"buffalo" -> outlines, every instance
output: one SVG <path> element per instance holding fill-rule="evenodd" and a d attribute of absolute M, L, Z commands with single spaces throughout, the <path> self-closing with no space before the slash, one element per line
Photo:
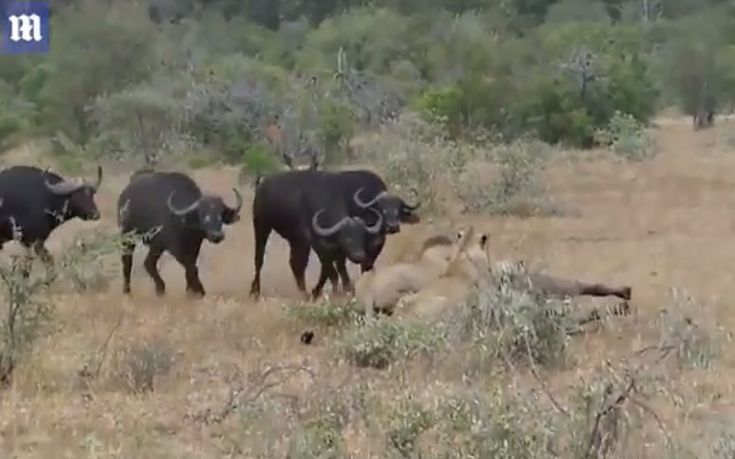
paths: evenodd
<path fill-rule="evenodd" d="M 380 232 L 374 235 L 370 235 L 366 240 L 366 256 L 361 265 L 361 272 L 371 271 L 384 246 L 387 235 L 399 233 L 401 223 L 414 224 L 420 222 L 420 217 L 413 212 L 420 207 L 420 202 L 409 204 L 398 196 L 388 193 L 386 184 L 375 172 L 362 169 L 335 172 L 333 177 L 334 187 L 347 203 L 350 215 L 370 220 L 372 208 L 382 214 L 384 222 Z M 339 256 L 335 262 L 336 268 L 342 280 L 344 290 L 352 290 L 352 286 L 346 267 L 346 260 L 344 256 Z"/>
<path fill-rule="evenodd" d="M 16 239 L 27 249 L 32 248 L 42 261 L 48 265 L 53 265 L 53 258 L 45 247 L 45 242 L 53 230 L 65 222 L 77 218 L 87 221 L 95 221 L 100 219 L 100 213 L 94 199 L 103 177 L 102 167 L 98 166 L 95 183 L 80 178 L 74 179 L 65 179 L 55 173 L 32 166 L 19 165 L 8 168 L 0 172 L 0 196 L 2 200 L 0 232 L 0 248 L 7 241 Z"/>
<path fill-rule="evenodd" d="M 338 173 L 314 170 L 295 170 L 279 173 L 262 179 L 257 185 L 252 208 L 252 214 L 255 244 L 255 272 L 250 291 L 251 296 L 256 297 L 260 295 L 260 274 L 264 259 L 265 249 L 272 230 L 289 242 L 290 248 L 289 263 L 299 290 L 306 294 L 305 275 L 311 249 L 315 251 L 322 265 L 319 279 L 312 292 L 312 299 L 319 296 L 328 278 L 337 289 L 338 277 L 334 261 L 340 257 L 345 257 L 358 264 L 363 263 L 366 257 L 365 244 L 366 237 L 378 235 L 383 227 L 383 215 L 374 208 L 365 211 L 371 215 L 371 220 L 350 215 L 348 206 L 334 178 Z"/>
<path fill-rule="evenodd" d="M 155 283 L 156 294 L 161 297 L 165 292 L 165 284 L 158 271 L 157 262 L 164 252 L 168 251 L 185 269 L 186 291 L 191 296 L 203 297 L 206 293 L 199 278 L 197 263 L 201 245 L 205 238 L 216 245 L 225 239 L 223 225 L 233 224 L 240 219 L 239 213 L 243 203 L 240 193 L 233 188 L 237 202 L 234 208 L 225 204 L 222 197 L 203 193 L 194 181 L 184 173 L 137 171 L 119 196 L 117 204 L 118 224 L 122 233 L 140 235 L 149 249 L 144 262 L 144 267 Z M 122 260 L 124 281 L 123 292 L 130 294 L 130 279 L 135 242 L 128 240 L 123 243 Z"/>

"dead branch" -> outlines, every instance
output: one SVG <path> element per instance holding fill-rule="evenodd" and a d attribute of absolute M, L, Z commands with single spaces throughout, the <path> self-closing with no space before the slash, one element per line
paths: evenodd
<path fill-rule="evenodd" d="M 308 374 L 311 378 L 315 378 L 315 373 L 308 367 L 304 365 L 278 365 L 276 366 L 270 366 L 261 372 L 257 373 L 251 373 L 248 378 L 250 382 L 246 387 L 242 382 L 238 382 L 231 388 L 227 399 L 223 406 L 215 413 L 208 409 L 201 413 L 191 416 L 194 421 L 203 423 L 208 425 L 220 423 L 237 410 L 245 406 L 251 406 L 269 390 L 281 385 L 288 379 L 289 374 L 300 373 Z M 269 378 L 279 376 L 273 380 Z"/>
<path fill-rule="evenodd" d="M 85 363 L 82 369 L 78 371 L 78 376 L 85 380 L 89 380 L 96 379 L 99 375 L 103 364 L 106 359 L 110 343 L 116 331 L 120 328 L 125 314 L 125 310 L 122 310 L 115 323 L 109 332 L 104 342 L 93 355 L 92 360 Z"/>
<path fill-rule="evenodd" d="M 590 434 L 587 449 L 584 457 L 589 459 L 600 456 L 600 450 L 603 446 L 603 436 L 600 431 L 602 422 L 611 414 L 613 410 L 619 408 L 629 399 L 631 394 L 636 389 L 635 380 L 632 377 L 627 387 L 615 400 L 610 403 L 603 409 L 596 414 L 593 428 Z"/>

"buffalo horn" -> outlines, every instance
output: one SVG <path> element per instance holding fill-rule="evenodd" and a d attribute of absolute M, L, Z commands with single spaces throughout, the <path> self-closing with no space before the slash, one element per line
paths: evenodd
<path fill-rule="evenodd" d="M 84 186 L 84 182 L 80 179 L 76 179 L 72 180 L 67 179 L 59 181 L 58 183 L 52 184 L 46 178 L 45 182 L 45 186 L 53 193 L 59 195 L 67 195 L 74 192 L 78 190 Z"/>
<path fill-rule="evenodd" d="M 368 233 L 373 235 L 378 233 L 381 229 L 382 228 L 383 218 L 381 213 L 376 210 L 371 208 L 370 210 L 374 212 L 378 217 L 378 219 L 376 223 L 372 226 L 368 226 L 367 225 L 366 230 Z"/>
<path fill-rule="evenodd" d="M 175 208 L 172 202 L 175 191 L 173 191 L 169 196 L 167 202 L 168 209 L 172 212 L 171 213 L 177 216 L 183 216 L 191 212 L 197 208 L 200 202 L 201 198 L 198 199 L 188 206 L 186 208 L 180 209 Z"/>
<path fill-rule="evenodd" d="M 348 224 L 350 220 L 349 216 L 345 217 L 331 227 L 327 228 L 321 227 L 318 222 L 318 217 L 324 212 L 324 208 L 315 213 L 312 219 L 312 226 L 314 230 L 318 235 L 323 237 L 327 237 L 331 236 L 341 229 L 344 225 Z"/>
<path fill-rule="evenodd" d="M 236 207 L 231 209 L 236 213 L 239 213 L 243 205 L 243 200 L 241 195 L 239 191 L 235 188 L 233 188 L 233 191 L 235 195 L 236 199 Z"/>
<path fill-rule="evenodd" d="M 359 188 L 353 196 L 353 199 L 358 206 L 364 209 L 373 205 L 381 199 L 387 195 L 386 191 L 383 191 L 376 195 L 373 199 L 368 202 L 365 202 L 360 199 L 360 196 L 364 188 Z"/>
<path fill-rule="evenodd" d="M 97 172 L 97 177 L 96 182 L 93 186 L 93 189 L 96 191 L 101 184 L 103 176 L 103 174 L 102 167 L 98 165 Z"/>

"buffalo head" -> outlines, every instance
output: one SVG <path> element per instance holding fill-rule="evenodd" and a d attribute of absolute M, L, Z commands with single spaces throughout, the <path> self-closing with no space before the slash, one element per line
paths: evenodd
<path fill-rule="evenodd" d="M 421 219 L 413 212 L 420 206 L 419 202 L 412 204 L 408 204 L 401 198 L 395 195 L 383 191 L 378 194 L 368 201 L 363 201 L 362 196 L 363 188 L 359 188 L 352 197 L 357 206 L 363 209 L 366 209 L 375 206 L 385 219 L 385 226 L 388 233 L 393 234 L 400 231 L 400 223 L 402 222 L 411 224 L 418 223 Z M 415 189 L 413 193 L 417 194 Z"/>
<path fill-rule="evenodd" d="M 167 201 L 167 205 L 171 213 L 176 216 L 185 218 L 190 223 L 197 227 L 205 233 L 206 239 L 215 244 L 224 240 L 223 224 L 228 225 L 239 221 L 240 217 L 239 213 L 243 203 L 242 197 L 238 190 L 233 188 L 237 203 L 235 207 L 229 207 L 220 196 L 203 195 L 193 202 L 186 206 L 179 208 L 174 206 L 173 199 L 175 192 L 170 193 Z"/>
<path fill-rule="evenodd" d="M 52 183 L 46 178 L 44 182 L 47 189 L 56 196 L 60 196 L 66 198 L 67 212 L 72 217 L 77 217 L 84 220 L 98 220 L 100 217 L 100 213 L 94 200 L 94 197 L 102 180 L 103 175 L 101 166 L 97 167 L 97 177 L 95 183 L 80 178 L 74 179 L 60 179 L 56 183 Z"/>
<path fill-rule="evenodd" d="M 324 227 L 319 224 L 319 216 L 324 212 L 323 208 L 314 214 L 311 222 L 313 230 L 317 235 L 326 238 L 335 237 L 339 246 L 344 250 L 348 258 L 354 263 L 361 264 L 366 257 L 365 248 L 365 243 L 366 235 L 376 235 L 381 231 L 383 219 L 379 212 L 374 209 L 369 209 L 377 215 L 377 222 L 369 226 L 360 217 L 352 217 L 346 216 L 336 223 L 329 227 Z"/>

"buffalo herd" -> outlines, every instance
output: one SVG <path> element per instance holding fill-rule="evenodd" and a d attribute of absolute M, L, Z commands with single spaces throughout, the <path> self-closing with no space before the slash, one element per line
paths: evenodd
<path fill-rule="evenodd" d="M 304 277 L 311 250 L 315 252 L 321 263 L 319 280 L 311 292 L 311 298 L 319 297 L 327 279 L 338 292 L 341 277 L 343 291 L 354 292 L 353 286 L 346 269 L 346 259 L 360 265 L 362 272 L 370 271 L 383 248 L 387 236 L 399 232 L 401 223 L 416 223 L 421 220 L 414 212 L 419 206 L 418 202 L 410 204 L 388 191 L 385 182 L 376 174 L 367 170 L 332 171 L 309 169 L 275 173 L 257 182 L 252 207 L 252 217 L 255 243 L 254 276 L 249 294 L 256 298 L 260 295 L 260 275 L 269 234 L 274 231 L 286 240 L 290 247 L 289 263 L 299 291 L 306 294 Z M 200 280 L 197 265 L 201 244 L 205 239 L 217 245 L 226 238 L 222 227 L 239 221 L 243 200 L 239 192 L 233 188 L 236 204 L 230 207 L 221 196 L 204 193 L 190 177 L 183 173 L 143 170 L 133 174 L 117 200 L 117 223 L 122 235 L 137 235 L 149 249 L 143 264 L 155 285 L 156 295 L 165 294 L 165 285 L 156 264 L 164 252 L 168 252 L 184 267 L 187 293 L 197 297 L 205 296 L 205 290 Z M 47 264 L 54 263 L 44 243 L 55 228 L 70 219 L 99 220 L 100 214 L 94 198 L 103 177 L 102 168 L 98 167 L 94 183 L 83 179 L 65 179 L 50 171 L 30 166 L 12 166 L 0 172 L 0 246 L 12 239 L 31 249 Z M 126 239 L 122 246 L 123 292 L 130 294 L 130 279 L 135 243 Z"/>

